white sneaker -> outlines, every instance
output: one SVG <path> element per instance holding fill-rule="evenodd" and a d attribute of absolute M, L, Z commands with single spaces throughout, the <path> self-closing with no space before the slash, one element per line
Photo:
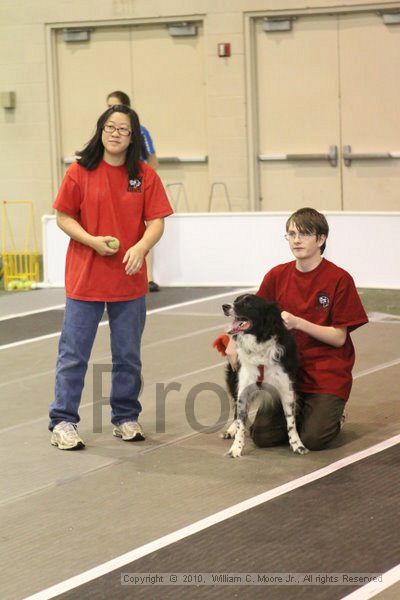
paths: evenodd
<path fill-rule="evenodd" d="M 145 436 L 141 426 L 137 421 L 128 421 L 118 425 L 114 426 L 113 432 L 113 436 L 121 438 L 125 441 L 141 441 L 145 440 Z"/>
<path fill-rule="evenodd" d="M 85 447 L 83 440 L 79 436 L 76 427 L 72 422 L 62 421 L 53 428 L 51 439 L 51 444 L 58 447 L 61 450 L 77 450 L 81 449 Z"/>

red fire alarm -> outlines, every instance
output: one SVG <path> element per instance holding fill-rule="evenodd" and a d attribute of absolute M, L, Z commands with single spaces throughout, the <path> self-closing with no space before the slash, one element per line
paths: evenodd
<path fill-rule="evenodd" d="M 230 43 L 218 43 L 218 56 L 221 57 L 230 57 L 231 55 L 231 47 Z"/>

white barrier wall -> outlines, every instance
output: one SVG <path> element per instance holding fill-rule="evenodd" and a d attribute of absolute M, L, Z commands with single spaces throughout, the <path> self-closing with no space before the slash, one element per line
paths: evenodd
<path fill-rule="evenodd" d="M 43 279 L 45 285 L 64 287 L 64 280 L 65 258 L 69 241 L 69 237 L 57 226 L 55 215 L 43 215 L 42 218 L 43 274 Z"/>
<path fill-rule="evenodd" d="M 260 284 L 262 277 L 272 266 L 292 259 L 288 244 L 284 238 L 286 220 L 290 213 L 206 213 L 176 214 L 166 220 L 165 234 L 154 250 L 154 279 L 162 286 L 250 286 Z M 366 213 L 326 212 L 330 230 L 325 257 L 351 273 L 358 287 L 400 289 L 400 247 L 398 241 L 400 234 L 400 213 Z M 69 238 L 56 226 L 55 216 L 43 216 L 44 282 L 50 285 L 63 285 L 65 254 Z"/>

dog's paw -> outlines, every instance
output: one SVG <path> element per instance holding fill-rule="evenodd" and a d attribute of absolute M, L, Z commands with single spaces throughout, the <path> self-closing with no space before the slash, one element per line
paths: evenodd
<path fill-rule="evenodd" d="M 228 456 L 235 458 L 241 457 L 243 448 L 243 446 L 239 444 L 235 443 L 233 443 L 229 451 L 228 452 Z"/>
<path fill-rule="evenodd" d="M 293 452 L 296 454 L 304 455 L 308 453 L 309 451 L 305 446 L 301 445 L 300 445 L 296 447 L 292 447 Z"/>
<path fill-rule="evenodd" d="M 228 428 L 228 429 L 224 431 L 221 435 L 222 438 L 225 439 L 232 439 L 235 437 L 237 430 L 237 426 L 235 422 L 233 422 Z"/>
<path fill-rule="evenodd" d="M 228 456 L 232 458 L 238 458 L 242 456 L 241 451 L 234 449 L 230 449 L 226 456 Z"/>

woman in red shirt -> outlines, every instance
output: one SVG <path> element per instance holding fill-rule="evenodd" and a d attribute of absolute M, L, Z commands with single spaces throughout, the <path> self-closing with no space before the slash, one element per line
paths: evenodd
<path fill-rule="evenodd" d="M 112 362 L 111 420 L 114 425 L 113 434 L 126 441 L 141 441 L 145 436 L 137 420 L 142 408 L 138 399 L 141 387 L 140 345 L 145 319 L 145 295 L 148 291 L 145 256 L 161 237 L 164 229 L 164 218 L 173 212 L 158 175 L 140 159 L 140 124 L 137 114 L 128 107 L 119 104 L 108 109 L 99 118 L 94 136 L 80 153 L 80 157 L 67 171 L 53 206 L 57 212 L 57 225 L 71 238 L 66 259 L 65 285 L 67 298 L 56 371 L 55 398 L 50 408 L 51 443 L 60 449 L 69 450 L 84 448 L 84 443 L 77 433 L 78 413 L 87 366 L 99 322 L 106 306 L 110 325 Z M 116 237 L 120 246 L 113 248 L 109 245 Z"/>

